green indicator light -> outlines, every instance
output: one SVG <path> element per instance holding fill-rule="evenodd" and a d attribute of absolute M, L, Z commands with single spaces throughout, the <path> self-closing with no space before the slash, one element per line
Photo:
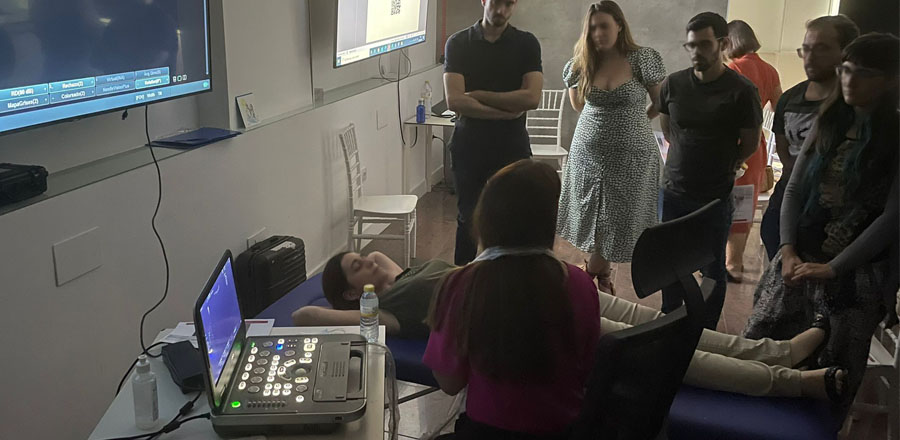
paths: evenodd
<path fill-rule="evenodd" d="M 231 403 L 232 408 L 239 408 L 241 405 L 242 404 L 238 401 L 235 401 Z"/>
<path fill-rule="evenodd" d="M 255 347 L 256 343 L 255 345 L 255 342 L 251 342 L 251 347 Z"/>

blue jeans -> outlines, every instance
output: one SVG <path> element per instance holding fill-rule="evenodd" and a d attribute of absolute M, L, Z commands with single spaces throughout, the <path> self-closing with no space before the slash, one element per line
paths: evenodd
<path fill-rule="evenodd" d="M 716 281 L 715 288 L 706 303 L 706 318 L 704 319 L 705 327 L 715 331 L 724 303 L 727 286 L 725 259 L 725 248 L 731 225 L 734 206 L 731 196 L 724 198 L 724 203 L 717 206 L 712 216 L 713 220 L 707 227 L 708 233 L 713 235 L 715 250 L 715 261 L 700 269 L 702 274 L 705 278 L 710 278 Z M 709 202 L 699 202 L 664 189 L 662 221 L 668 221 L 683 217 L 705 206 Z M 683 298 L 677 293 L 663 288 L 663 295 L 662 312 L 669 313 L 675 310 L 683 304 Z"/>
<path fill-rule="evenodd" d="M 770 261 L 773 260 L 780 246 L 780 214 L 785 190 L 789 179 L 783 176 L 776 184 L 769 201 L 767 209 L 762 218 L 760 229 L 760 235 Z"/>

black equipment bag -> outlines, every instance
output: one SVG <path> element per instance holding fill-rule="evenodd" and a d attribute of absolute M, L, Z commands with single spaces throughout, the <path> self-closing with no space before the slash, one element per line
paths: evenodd
<path fill-rule="evenodd" d="M 47 182 L 48 172 L 44 167 L 27 165 L 18 165 L 7 163 L 0 163 L 0 207 L 27 199 L 44 193 L 47 189 Z"/>
<path fill-rule="evenodd" d="M 240 306 L 244 316 L 249 318 L 254 317 L 307 279 L 304 241 L 298 238 L 287 236 L 274 236 L 257 243 L 237 257 L 234 268 Z"/>

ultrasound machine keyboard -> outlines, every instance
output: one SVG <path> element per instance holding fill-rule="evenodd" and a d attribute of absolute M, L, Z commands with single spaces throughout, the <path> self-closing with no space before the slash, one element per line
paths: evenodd
<path fill-rule="evenodd" d="M 226 407 L 226 412 L 233 413 L 288 412 L 295 410 L 301 410 L 304 403 L 312 400 L 311 389 L 321 345 L 318 337 L 293 336 L 295 337 L 259 337 L 249 338 L 250 349 L 245 352 L 239 368 L 238 376 L 230 394 L 230 402 Z"/>

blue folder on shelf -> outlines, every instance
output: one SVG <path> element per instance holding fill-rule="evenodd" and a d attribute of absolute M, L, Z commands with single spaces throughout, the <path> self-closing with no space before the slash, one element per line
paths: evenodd
<path fill-rule="evenodd" d="M 182 149 L 192 149 L 237 136 L 242 133 L 236 131 L 214 128 L 205 127 L 193 131 L 166 138 L 156 140 L 152 142 L 152 146 Z"/>

